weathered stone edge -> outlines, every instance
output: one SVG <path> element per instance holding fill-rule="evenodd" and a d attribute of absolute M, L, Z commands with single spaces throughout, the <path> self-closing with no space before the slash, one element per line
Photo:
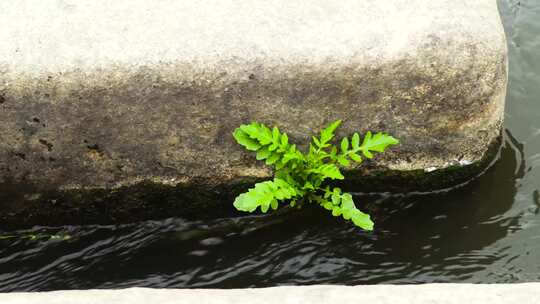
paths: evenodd
<path fill-rule="evenodd" d="M 346 172 L 346 180 L 345 187 L 351 190 L 356 190 L 360 192 L 409 192 L 413 191 L 426 192 L 446 189 L 462 185 L 476 178 L 493 165 L 498 159 L 498 155 L 502 146 L 503 138 L 501 130 L 500 135 L 492 140 L 482 158 L 476 162 L 461 165 L 455 164 L 441 169 L 425 170 L 393 170 L 385 168 L 377 168 L 376 166 L 361 168 Z"/>
<path fill-rule="evenodd" d="M 46 190 L 35 185 L 18 182 L 9 182 L 0 184 L 0 200 L 4 200 L 4 210 L 0 214 L 0 229 L 12 229 L 25 228 L 37 225 L 50 226 L 124 223 L 172 217 L 181 217 L 194 220 L 198 220 L 241 215 L 233 208 L 232 203 L 236 196 L 264 178 L 251 177 L 239 179 L 226 183 L 209 184 L 207 180 L 199 180 L 185 184 L 168 184 L 161 181 L 143 180 L 135 184 L 111 189 L 93 188 L 55 190 Z M 462 166 L 457 165 L 432 171 L 419 170 L 407 171 L 391 170 L 377 167 L 376 162 L 368 163 L 363 167 L 346 172 L 346 182 L 337 184 L 347 190 L 355 192 L 402 192 L 419 191 L 424 192 L 448 188 L 463 184 L 478 176 L 495 162 L 501 146 L 502 136 L 498 136 L 492 143 L 482 159 L 475 163 Z"/>

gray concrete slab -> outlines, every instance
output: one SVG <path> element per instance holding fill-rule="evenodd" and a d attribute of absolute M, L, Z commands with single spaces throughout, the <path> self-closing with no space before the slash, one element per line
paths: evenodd
<path fill-rule="evenodd" d="M 242 304 L 325 304 L 340 303 L 415 304 L 484 304 L 507 304 L 511 303 L 528 304 L 535 304 L 540 303 L 540 283 L 526 283 L 524 284 L 445 284 L 405 285 L 342 286 L 314 286 L 280 287 L 256 289 L 160 289 L 134 288 L 119 290 L 86 290 L 0 294 L 0 303 L 5 304 L 122 304 L 126 303 L 135 304 L 145 304 L 149 303 L 170 304 L 176 303 L 189 304 L 223 304 L 227 303 Z"/>

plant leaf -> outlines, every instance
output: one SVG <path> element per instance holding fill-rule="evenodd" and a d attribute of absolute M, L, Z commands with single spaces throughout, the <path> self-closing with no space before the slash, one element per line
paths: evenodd
<path fill-rule="evenodd" d="M 280 201 L 288 201 L 290 206 L 300 208 L 306 202 L 315 203 L 332 212 L 333 216 L 339 216 L 351 221 L 357 226 L 366 230 L 372 230 L 374 225 L 369 215 L 356 208 L 352 194 L 342 192 L 338 187 L 332 189 L 324 183 L 325 179 L 341 180 L 345 178 L 337 164 L 348 168 L 353 160 L 359 164 L 363 159 L 362 155 L 368 158 L 372 158 L 374 152 L 384 152 L 388 147 L 400 143 L 397 139 L 384 133 L 366 133 L 360 145 L 360 134 L 354 132 L 351 138 L 344 137 L 337 147 L 329 142 L 335 137 L 335 130 L 341 125 L 341 120 L 336 120 L 320 132 L 320 137 L 313 137 L 313 141 L 309 145 L 309 152 L 306 156 L 290 142 L 287 133 L 281 133 L 277 127 L 270 128 L 257 122 L 242 125 L 233 132 L 233 136 L 237 142 L 248 150 L 255 151 L 257 160 L 264 160 L 268 165 L 272 165 L 276 168 L 274 180 L 258 183 L 246 192 L 239 195 L 234 202 L 234 207 L 241 211 L 252 212 L 258 209 L 262 212 L 278 209 Z"/>
<path fill-rule="evenodd" d="M 326 201 L 322 204 L 323 208 L 324 208 L 328 210 L 332 210 L 333 208 L 333 204 L 331 202 L 327 201 Z"/>
<path fill-rule="evenodd" d="M 369 215 L 362 212 L 358 210 L 353 216 L 352 214 L 352 220 L 355 225 L 363 229 L 368 231 L 372 231 L 374 226 L 374 224 Z"/>
<path fill-rule="evenodd" d="M 334 133 L 336 129 L 340 126 L 342 121 L 340 120 L 336 120 L 329 125 L 320 132 L 320 140 L 323 144 L 328 142 L 334 137 Z"/>
<path fill-rule="evenodd" d="M 257 152 L 256 159 L 258 160 L 262 160 L 266 159 L 271 155 L 271 151 L 269 151 L 267 147 L 263 147 Z"/>
<path fill-rule="evenodd" d="M 254 212 L 259 206 L 262 212 L 266 212 L 269 208 L 276 209 L 275 203 L 280 200 L 291 199 L 296 192 L 292 186 L 283 180 L 275 178 L 273 181 L 267 181 L 255 184 L 255 186 L 244 193 L 239 195 L 235 200 L 233 204 L 236 209 L 247 212 Z"/>
<path fill-rule="evenodd" d="M 279 209 L 278 208 L 278 202 L 275 198 L 274 201 L 273 199 L 270 205 L 273 210 Z"/>
<path fill-rule="evenodd" d="M 352 160 L 359 163 L 362 162 L 362 159 L 358 154 L 354 153 L 350 153 L 349 156 Z"/>
<path fill-rule="evenodd" d="M 338 180 L 344 179 L 344 177 L 341 173 L 339 168 L 336 165 L 332 164 L 324 164 L 315 169 L 309 171 L 311 172 L 319 174 L 322 178 L 323 179 L 327 178 L 334 179 L 340 179 Z"/>
<path fill-rule="evenodd" d="M 349 160 L 347 160 L 347 158 L 342 155 L 338 155 L 340 156 L 337 156 L 337 160 L 339 163 L 340 164 L 345 167 L 348 167 L 350 164 Z"/>
<path fill-rule="evenodd" d="M 261 145 L 255 140 L 249 137 L 250 136 L 239 128 L 238 128 L 234 131 L 233 136 L 237 142 L 238 143 L 243 146 L 248 150 L 252 151 L 256 151 L 261 148 Z"/>
<path fill-rule="evenodd" d="M 281 146 L 285 148 L 288 146 L 288 135 L 285 133 L 283 133 L 281 137 Z"/>
<path fill-rule="evenodd" d="M 340 145 L 342 153 L 347 153 L 349 146 L 349 141 L 347 137 L 344 137 L 341 142 L 341 147 Z"/>
<path fill-rule="evenodd" d="M 266 160 L 266 164 L 269 165 L 271 165 L 277 162 L 281 157 L 281 155 L 277 153 L 272 153 Z"/>
<path fill-rule="evenodd" d="M 360 138 L 359 134 L 358 133 L 354 133 L 352 137 L 352 139 L 351 144 L 353 149 L 357 149 L 359 148 Z"/>
<path fill-rule="evenodd" d="M 313 136 L 312 139 L 315 144 L 317 147 L 321 147 L 322 146 L 321 143 L 317 138 L 318 137 Z"/>
<path fill-rule="evenodd" d="M 395 138 L 382 132 L 376 133 L 373 137 L 371 132 L 367 132 L 365 136 L 362 144 L 360 148 L 365 157 L 369 158 L 373 157 L 372 151 L 377 152 L 384 152 L 388 146 L 397 144 L 400 142 Z"/>
<path fill-rule="evenodd" d="M 335 217 L 340 216 L 342 214 L 342 210 L 341 209 L 339 206 L 333 206 L 332 211 L 332 215 Z"/>
<path fill-rule="evenodd" d="M 272 130 L 272 136 L 273 142 L 278 142 L 280 138 L 278 137 L 280 137 L 280 133 L 278 128 L 274 126 Z"/>

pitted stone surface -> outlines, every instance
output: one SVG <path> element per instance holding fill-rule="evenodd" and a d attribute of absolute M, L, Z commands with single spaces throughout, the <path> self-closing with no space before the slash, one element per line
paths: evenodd
<path fill-rule="evenodd" d="M 415 170 L 432 170 L 478 162 L 501 132 L 506 84 L 506 43 L 495 0 L 406 0 L 384 1 L 359 0 L 325 1 L 274 0 L 269 1 L 220 0 L 151 2 L 142 0 L 88 1 L 19 1 L 0 1 L 0 181 L 23 181 L 63 189 L 86 187 L 110 188 L 147 180 L 170 184 L 220 184 L 249 177 L 267 177 L 272 173 L 234 142 L 230 132 L 240 124 L 254 120 L 278 126 L 300 144 L 322 126 L 335 119 L 345 120 L 341 135 L 368 130 L 389 132 L 400 139 L 403 144 L 377 159 L 377 168 L 402 171 Z"/>

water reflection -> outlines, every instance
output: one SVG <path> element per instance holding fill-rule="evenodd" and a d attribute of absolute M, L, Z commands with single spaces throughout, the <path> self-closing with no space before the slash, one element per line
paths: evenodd
<path fill-rule="evenodd" d="M 392 217 L 381 224 L 383 229 L 395 233 L 395 237 L 382 239 L 373 244 L 387 248 L 396 248 L 397 238 L 403 239 L 400 248 L 392 258 L 393 261 L 409 265 L 410 275 L 406 277 L 396 277 L 395 282 L 408 282 L 412 280 L 420 282 L 447 281 L 462 281 L 472 278 L 474 272 L 483 267 L 489 266 L 496 259 L 501 258 L 501 253 L 492 251 L 489 246 L 508 235 L 518 225 L 518 217 L 508 212 L 512 207 L 517 190 L 517 181 L 525 175 L 525 166 L 521 144 L 517 143 L 508 132 L 504 146 L 501 151 L 500 160 L 479 178 L 464 187 L 444 193 L 405 196 L 398 201 L 401 208 L 392 202 L 393 198 L 389 198 L 385 209 L 381 213 L 392 213 Z M 423 267 L 431 264 L 432 270 Z"/>

